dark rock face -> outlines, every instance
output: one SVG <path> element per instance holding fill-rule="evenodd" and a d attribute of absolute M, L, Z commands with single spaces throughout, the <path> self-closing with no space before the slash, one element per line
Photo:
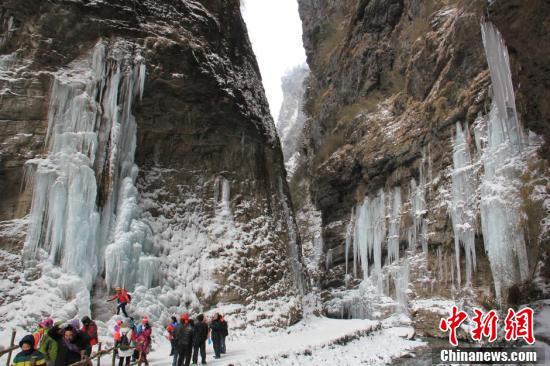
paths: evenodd
<path fill-rule="evenodd" d="M 322 220 L 323 252 L 330 255 L 332 265 L 323 272 L 322 285 L 327 290 L 344 285 L 344 273 L 346 230 L 352 208 L 367 195 L 374 195 L 381 188 L 386 191 L 400 186 L 404 211 L 412 210 L 404 200 L 412 195 L 411 180 L 426 180 L 425 201 L 429 209 L 421 215 L 428 224 L 427 238 L 429 250 L 428 268 L 434 271 L 442 263 L 436 259 L 436 252 L 449 259 L 454 248 L 453 230 L 447 207 L 448 189 L 453 161 L 452 137 L 457 123 L 472 127 L 478 115 L 486 115 L 490 105 L 490 80 L 480 30 L 480 21 L 486 12 L 501 30 L 510 50 L 519 111 L 526 127 L 540 135 L 547 136 L 548 130 L 546 83 L 548 76 L 546 68 L 547 50 L 535 45 L 544 43 L 548 36 L 541 28 L 534 29 L 533 19 L 538 19 L 540 25 L 549 15 L 548 6 L 541 1 L 495 3 L 487 9 L 484 1 L 454 1 L 450 2 L 395 0 L 390 1 L 358 0 L 348 2 L 299 0 L 304 32 L 303 37 L 311 73 L 305 103 L 308 116 L 304 132 L 304 154 L 308 160 L 300 168 L 307 172 L 300 179 L 302 188 L 308 190 L 315 209 L 320 211 Z M 473 286 L 480 302 L 492 301 L 492 280 L 480 230 L 476 237 L 478 267 Z M 449 292 L 451 278 L 437 275 L 430 290 L 423 291 L 411 280 L 417 294 L 452 296 Z M 407 245 L 407 229 L 411 224 L 411 214 L 407 213 L 401 220 L 400 244 L 402 252 Z M 547 139 L 539 154 L 548 159 Z M 545 256 L 532 259 L 532 266 Z M 540 224 L 540 217 L 532 220 Z"/>
<path fill-rule="evenodd" d="M 125 39 L 141 47 L 147 69 L 144 94 L 141 103 L 136 103 L 135 114 L 138 126 L 135 162 L 140 169 L 138 185 L 144 198 L 154 190 L 164 190 L 153 205 L 144 209 L 144 214 L 151 222 L 161 219 L 176 225 L 176 216 L 186 209 L 197 210 L 206 218 L 214 215 L 220 179 L 226 179 L 231 185 L 230 203 L 236 223 L 247 223 L 259 217 L 265 218 L 265 243 L 244 246 L 238 253 L 250 261 L 236 275 L 235 283 L 229 284 L 228 277 L 240 268 L 220 267 L 215 273 L 220 289 L 213 298 L 203 299 L 206 305 L 219 301 L 250 301 L 254 298 L 270 298 L 297 292 L 295 280 L 290 269 L 300 270 L 299 241 L 296 235 L 280 145 L 264 94 L 257 66 L 240 13 L 238 1 L 88 1 L 63 1 L 47 2 L 8 0 L 0 4 L 2 33 L 0 40 L 1 95 L 0 122 L 4 128 L 0 134 L 0 182 L 3 193 L 0 202 L 0 219 L 5 225 L 28 214 L 31 197 L 30 189 L 21 192 L 24 161 L 46 153 L 45 139 L 52 73 L 89 51 L 98 40 Z M 202 205 L 185 206 L 182 200 L 189 195 L 205 201 Z M 21 243 L 21 237 L 13 244 L 13 234 L 1 238 L 1 248 Z M 266 261 L 278 265 L 263 268 Z M 153 236 L 164 234 L 153 229 Z M 250 233 L 257 229 L 250 223 Z"/>
<path fill-rule="evenodd" d="M 513 0 L 495 4 L 488 9 L 488 16 L 497 26 L 505 38 L 511 56 L 512 70 L 515 85 L 517 85 L 516 96 L 518 103 L 522 108 L 523 121 L 529 129 L 545 137 L 545 145 L 541 153 L 548 159 L 550 155 L 548 144 L 550 140 L 548 124 L 550 117 L 549 90 L 550 76 L 548 68 L 550 57 L 550 50 L 546 47 L 540 47 L 541 44 L 545 44 L 549 41 L 550 35 L 544 28 L 536 25 L 545 24 L 550 20 L 550 3 L 539 1 L 517 1 Z"/>

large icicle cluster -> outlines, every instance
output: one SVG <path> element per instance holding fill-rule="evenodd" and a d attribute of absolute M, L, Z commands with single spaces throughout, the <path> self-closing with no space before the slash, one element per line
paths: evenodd
<path fill-rule="evenodd" d="M 355 222 L 355 230 L 353 242 L 354 272 L 354 276 L 357 276 L 357 265 L 360 264 L 365 278 L 369 273 L 369 258 L 373 260 L 374 266 L 371 272 L 380 288 L 381 280 L 380 274 L 382 266 L 382 245 L 386 238 L 386 231 L 385 196 L 384 192 L 381 188 L 374 198 L 367 197 L 361 205 L 357 207 Z"/>
<path fill-rule="evenodd" d="M 502 302 L 506 289 L 527 279 L 529 270 L 527 251 L 523 232 L 520 226 L 522 214 L 521 209 L 522 199 L 520 195 L 521 175 L 528 158 L 537 148 L 539 142 L 527 140 L 518 119 L 511 75 L 508 52 L 501 35 L 492 23 L 483 22 L 481 26 L 483 41 L 490 72 L 493 94 L 491 108 L 488 116 L 480 116 L 473 125 L 477 161 L 472 158 L 468 126 L 463 127 L 457 122 L 453 145 L 452 194 L 449 203 L 449 209 L 452 222 L 455 242 L 455 254 L 457 271 L 456 282 L 461 285 L 460 260 L 460 247 L 464 247 L 466 285 L 471 283 L 476 264 L 475 241 L 477 216 L 480 215 L 484 246 L 489 258 L 498 302 Z M 479 181 L 477 172 L 482 166 L 483 172 Z"/>
<path fill-rule="evenodd" d="M 466 277 L 466 284 L 470 284 L 472 279 L 472 274 L 476 266 L 475 242 L 476 224 L 478 205 L 476 193 L 477 184 L 475 168 L 470 155 L 470 150 L 467 125 L 464 131 L 459 123 L 456 124 L 456 134 L 453 140 L 453 169 L 451 173 L 452 187 L 452 198 L 450 204 L 450 213 L 454 235 L 456 264 L 458 285 L 461 285 L 460 256 L 460 245 L 464 248 L 465 255 Z"/>
<path fill-rule="evenodd" d="M 363 275 L 363 280 L 357 296 L 346 296 L 341 302 L 345 308 L 343 312 L 352 317 L 367 317 L 379 312 L 368 304 L 375 298 L 387 304 L 392 302 L 387 296 L 392 295 L 397 303 L 397 309 L 405 311 L 407 307 L 407 295 L 409 291 L 409 267 L 407 258 L 401 258 L 399 253 L 400 245 L 402 212 L 401 187 L 394 187 L 386 192 L 381 188 L 374 197 L 367 196 L 362 203 L 353 208 L 347 230 L 345 252 L 346 284 L 350 279 L 348 261 L 351 256 L 350 252 L 353 248 L 353 276 L 357 277 L 359 264 Z M 423 215 L 423 187 L 418 187 L 412 182 L 410 209 L 411 221 L 419 227 L 407 227 L 406 232 L 411 233 L 427 224 Z M 385 248 L 387 255 L 383 257 Z M 415 250 L 416 244 L 410 249 Z"/>
<path fill-rule="evenodd" d="M 526 248 L 523 233 L 519 226 L 521 215 L 520 206 L 521 204 L 518 187 L 521 170 L 525 164 L 525 138 L 517 116 L 508 52 L 501 35 L 492 23 L 483 22 L 481 26 L 483 41 L 489 67 L 493 89 L 493 100 L 487 123 L 486 146 L 482 156 L 484 171 L 481 184 L 481 221 L 485 247 L 489 258 L 498 300 L 502 301 L 503 290 L 528 278 L 528 265 Z"/>
<path fill-rule="evenodd" d="M 31 217 L 26 244 L 27 252 L 32 254 L 42 247 L 48 252 L 52 262 L 59 264 L 68 272 L 81 276 L 90 289 L 98 273 L 105 270 L 107 286 L 131 286 L 139 281 L 151 285 L 154 279 L 152 268 L 155 258 L 142 258 L 142 252 L 152 250 L 147 239 L 149 230 L 138 218 L 138 194 L 135 184 L 139 168 L 133 163 L 136 144 L 136 123 L 132 111 L 134 100 L 142 95 L 145 78 L 145 67 L 143 59 L 135 49 L 135 45 L 122 41 L 109 45 L 100 41 L 86 59 L 76 61 L 55 74 L 48 117 L 48 152 L 46 157 L 27 161 L 28 172 L 34 181 Z"/>

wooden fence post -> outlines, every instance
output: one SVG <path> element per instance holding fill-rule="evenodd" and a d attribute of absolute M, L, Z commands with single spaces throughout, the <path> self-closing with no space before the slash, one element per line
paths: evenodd
<path fill-rule="evenodd" d="M 37 361 L 36 357 L 32 357 L 31 360 L 31 366 L 36 366 L 36 361 Z"/>
<path fill-rule="evenodd" d="M 98 347 L 97 354 L 98 352 L 97 362 L 97 366 L 100 366 L 101 353 L 102 343 L 100 342 L 98 343 Z"/>
<path fill-rule="evenodd" d="M 14 329 L 12 329 L 12 334 L 10 344 L 10 346 L 8 347 L 12 348 L 15 344 L 16 330 Z M 10 366 L 11 359 L 12 353 L 11 349 L 8 354 L 7 363 L 6 361 L 6 366 Z"/>
<path fill-rule="evenodd" d="M 112 362 L 112 366 L 115 366 L 116 358 L 116 346 L 113 350 Z"/>

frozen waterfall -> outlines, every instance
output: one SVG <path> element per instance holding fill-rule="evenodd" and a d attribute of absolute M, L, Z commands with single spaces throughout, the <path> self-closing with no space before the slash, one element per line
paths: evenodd
<path fill-rule="evenodd" d="M 27 161 L 27 180 L 33 180 L 33 195 L 26 247 L 27 253 L 34 253 L 40 248 L 47 251 L 52 262 L 60 265 L 68 272 L 81 276 L 90 289 L 98 274 L 105 270 L 107 286 L 133 286 L 137 281 L 151 286 L 154 279 L 152 274 L 143 275 L 156 259 L 151 258 L 146 261 L 142 259 L 143 253 L 152 249 L 148 240 L 149 228 L 139 220 L 138 193 L 135 185 L 138 169 L 134 162 L 137 126 L 131 110 L 136 97 L 142 97 L 145 78 L 145 64 L 134 44 L 122 41 L 109 44 L 100 40 L 86 59 L 77 60 L 55 74 L 48 117 L 47 157 Z"/>

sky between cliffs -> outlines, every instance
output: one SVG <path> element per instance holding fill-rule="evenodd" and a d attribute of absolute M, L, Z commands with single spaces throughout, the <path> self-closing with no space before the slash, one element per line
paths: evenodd
<path fill-rule="evenodd" d="M 246 23 L 250 40 L 259 65 L 266 94 L 274 120 L 277 121 L 283 97 L 281 86 L 281 77 L 288 71 L 294 67 L 306 63 L 306 58 L 302 40 L 302 25 L 299 17 L 297 0 L 241 0 L 241 10 Z"/>

